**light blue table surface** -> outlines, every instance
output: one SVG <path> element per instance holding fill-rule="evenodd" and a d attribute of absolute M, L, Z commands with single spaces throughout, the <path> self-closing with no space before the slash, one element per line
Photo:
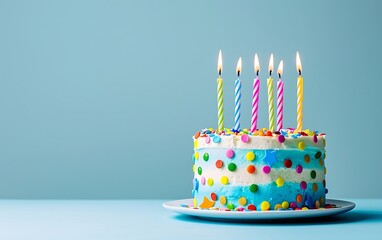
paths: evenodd
<path fill-rule="evenodd" d="M 161 204 L 167 200 L 47 200 L 0 200 L 0 239 L 69 239 L 73 240 L 80 239 L 90 239 L 94 240 L 103 239 L 197 239 L 295 239 L 358 239 L 362 238 L 369 239 L 382 239 L 382 199 L 345 199 L 357 204 L 356 208 L 347 213 L 329 218 L 304 221 L 269 223 L 248 223 L 214 222 L 180 215 L 164 209 Z"/>

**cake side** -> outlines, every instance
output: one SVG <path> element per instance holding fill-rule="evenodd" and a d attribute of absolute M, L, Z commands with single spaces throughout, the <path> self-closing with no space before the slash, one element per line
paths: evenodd
<path fill-rule="evenodd" d="M 326 190 L 325 181 L 325 135 L 310 131 L 295 133 L 287 130 L 270 134 L 266 131 L 251 135 L 243 131 L 229 134 L 225 133 L 216 134 L 213 130 L 205 130 L 194 135 L 194 152 L 193 156 L 194 184 L 193 192 L 194 200 L 194 206 L 201 208 L 220 208 L 234 210 L 260 210 L 298 208 L 317 208 L 324 207 Z"/>

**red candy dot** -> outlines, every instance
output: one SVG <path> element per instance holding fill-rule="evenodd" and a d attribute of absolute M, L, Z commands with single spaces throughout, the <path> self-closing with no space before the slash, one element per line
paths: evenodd
<path fill-rule="evenodd" d="M 296 168 L 296 172 L 299 174 L 303 171 L 303 167 L 300 165 L 299 164 Z"/>
<path fill-rule="evenodd" d="M 278 141 L 281 143 L 283 143 L 285 141 L 285 137 L 283 135 L 279 135 L 278 137 Z"/>
<path fill-rule="evenodd" d="M 254 165 L 249 165 L 247 168 L 247 172 L 251 174 L 253 174 L 254 173 L 256 169 Z"/>
<path fill-rule="evenodd" d="M 268 166 L 264 166 L 262 169 L 265 174 L 269 174 L 271 170 L 272 169 Z"/>
<path fill-rule="evenodd" d="M 217 196 L 213 191 L 211 194 L 211 198 L 214 202 L 215 201 L 217 200 Z"/>
<path fill-rule="evenodd" d="M 251 211 L 256 211 L 256 206 L 253 205 L 253 204 L 249 204 L 251 205 L 248 205 L 247 209 Z"/>
<path fill-rule="evenodd" d="M 224 164 L 222 160 L 218 160 L 215 162 L 215 166 L 218 168 L 222 168 Z"/>
<path fill-rule="evenodd" d="M 284 165 L 287 169 L 288 168 L 292 167 L 292 161 L 289 159 L 287 159 L 284 161 Z"/>
<path fill-rule="evenodd" d="M 273 136 L 272 132 L 268 130 L 267 130 L 265 135 L 268 136 Z"/>
<path fill-rule="evenodd" d="M 232 149 L 228 149 L 226 152 L 226 156 L 229 158 L 233 158 L 234 156 L 234 151 Z"/>

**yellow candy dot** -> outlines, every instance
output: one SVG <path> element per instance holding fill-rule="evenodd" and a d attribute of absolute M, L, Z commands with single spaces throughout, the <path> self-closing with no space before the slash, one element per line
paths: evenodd
<path fill-rule="evenodd" d="M 316 208 L 320 208 L 320 202 L 317 200 L 316 199 L 315 206 Z"/>
<path fill-rule="evenodd" d="M 194 149 L 197 149 L 198 147 L 198 140 L 194 140 Z"/>
<path fill-rule="evenodd" d="M 324 167 L 324 172 L 325 176 L 326 174 L 327 170 L 326 172 L 326 167 Z"/>
<path fill-rule="evenodd" d="M 286 201 L 284 201 L 284 203 L 283 201 L 281 205 L 283 209 L 285 209 L 289 208 L 289 203 Z"/>
<path fill-rule="evenodd" d="M 276 204 L 274 208 L 274 210 L 277 210 L 283 207 L 282 206 L 281 204 Z"/>
<path fill-rule="evenodd" d="M 209 186 L 213 186 L 214 182 L 215 181 L 211 178 L 208 178 L 207 183 Z"/>
<path fill-rule="evenodd" d="M 270 203 L 266 201 L 263 201 L 261 204 L 261 209 L 262 211 L 266 211 L 270 209 Z"/>
<path fill-rule="evenodd" d="M 238 203 L 243 206 L 245 206 L 247 203 L 247 199 L 244 197 L 242 197 L 238 199 Z"/>
<path fill-rule="evenodd" d="M 192 170 L 195 174 L 196 169 L 196 165 L 194 164 L 193 163 Z"/>
<path fill-rule="evenodd" d="M 227 200 L 225 196 L 221 196 L 219 200 L 219 202 L 223 205 L 225 205 L 227 202 Z"/>
<path fill-rule="evenodd" d="M 324 198 L 325 197 L 321 197 L 320 200 L 320 204 L 323 205 L 324 205 L 324 201 L 325 203 Z"/>
<path fill-rule="evenodd" d="M 277 177 L 276 183 L 278 187 L 280 187 L 284 185 L 284 181 L 283 178 L 279 177 L 278 179 Z"/>
<path fill-rule="evenodd" d="M 326 139 L 323 139 L 323 145 L 325 148 L 326 144 Z"/>
<path fill-rule="evenodd" d="M 229 180 L 227 176 L 222 176 L 221 178 L 221 182 L 223 185 L 227 185 L 229 181 Z"/>
<path fill-rule="evenodd" d="M 304 142 L 299 142 L 298 145 L 298 149 L 303 150 L 305 149 L 305 145 Z"/>
<path fill-rule="evenodd" d="M 253 161 L 255 158 L 255 154 L 252 152 L 248 152 L 246 155 L 246 159 L 249 161 Z"/>
<path fill-rule="evenodd" d="M 309 210 L 309 208 L 307 207 L 302 207 L 302 210 Z"/>
<path fill-rule="evenodd" d="M 199 152 L 195 152 L 194 157 L 197 161 L 199 158 Z"/>
<path fill-rule="evenodd" d="M 194 203 L 194 207 L 197 207 L 197 202 L 196 198 L 194 198 L 193 203 Z"/>

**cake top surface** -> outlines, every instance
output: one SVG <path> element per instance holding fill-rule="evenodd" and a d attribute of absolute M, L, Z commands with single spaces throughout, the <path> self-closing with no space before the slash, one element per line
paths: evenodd
<path fill-rule="evenodd" d="M 325 138 L 327 134 L 316 131 L 304 130 L 298 133 L 295 129 L 289 128 L 278 131 L 272 132 L 265 128 L 260 129 L 252 133 L 249 129 L 245 129 L 238 131 L 234 131 L 230 129 L 225 129 L 221 132 L 211 128 L 207 128 L 195 133 L 193 137 L 195 144 L 194 148 L 206 148 L 217 147 L 240 148 L 269 149 L 267 148 L 276 149 L 289 149 L 294 148 L 303 150 L 307 147 L 324 149 L 326 144 Z"/>

